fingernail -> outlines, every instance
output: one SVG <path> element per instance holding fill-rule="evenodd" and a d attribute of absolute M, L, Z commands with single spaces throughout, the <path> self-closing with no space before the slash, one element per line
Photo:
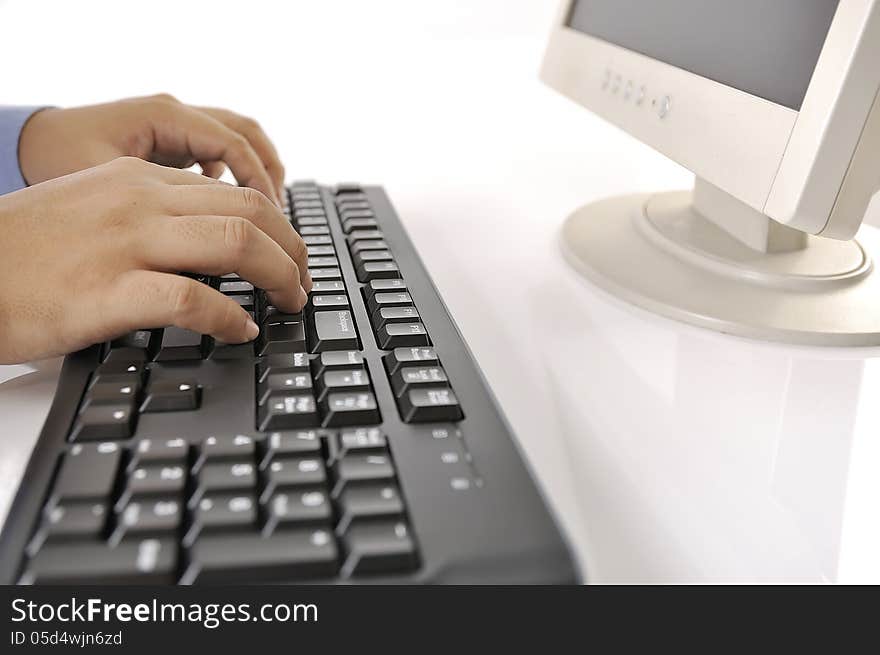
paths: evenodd
<path fill-rule="evenodd" d="M 253 341 L 259 334 L 259 328 L 255 322 L 248 317 L 246 325 L 246 335 L 248 341 Z"/>
<path fill-rule="evenodd" d="M 308 295 L 303 287 L 302 286 L 300 287 L 301 291 L 301 295 L 300 299 L 303 304 L 307 303 L 308 299 Z"/>

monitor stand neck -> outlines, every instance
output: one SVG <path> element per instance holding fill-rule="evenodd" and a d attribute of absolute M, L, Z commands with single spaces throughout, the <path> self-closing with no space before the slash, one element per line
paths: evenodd
<path fill-rule="evenodd" d="M 871 255 L 880 256 L 880 232 L 867 227 L 860 235 L 862 243 L 811 236 L 780 224 L 699 178 L 692 191 L 628 196 L 607 199 L 583 207 L 569 217 L 562 229 L 561 247 L 568 262 L 596 286 L 632 304 L 676 320 L 727 333 L 759 339 L 813 345 L 880 346 L 880 275 L 875 271 Z"/>
<path fill-rule="evenodd" d="M 801 231 L 788 227 L 777 222 L 715 186 L 698 177 L 695 181 L 692 200 L 693 208 L 702 217 L 716 225 L 746 246 L 761 253 L 778 253 L 802 250 L 808 247 L 808 235 Z"/>

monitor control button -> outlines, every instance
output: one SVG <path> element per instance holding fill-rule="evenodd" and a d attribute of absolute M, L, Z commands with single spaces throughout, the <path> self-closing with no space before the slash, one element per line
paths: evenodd
<path fill-rule="evenodd" d="M 657 109 L 658 115 L 661 119 L 666 117 L 669 113 L 671 109 L 671 100 L 670 96 L 665 96 L 659 100 Z"/>

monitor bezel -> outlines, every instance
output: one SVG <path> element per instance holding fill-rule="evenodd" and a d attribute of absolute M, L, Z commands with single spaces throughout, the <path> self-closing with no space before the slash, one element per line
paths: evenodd
<path fill-rule="evenodd" d="M 563 0 L 549 41 L 540 76 L 550 86 L 683 165 L 702 178 L 781 223 L 814 234 L 830 233 L 837 238 L 849 238 L 858 227 L 859 221 L 833 226 L 834 206 L 880 85 L 880 13 L 877 0 L 840 0 L 800 111 L 790 108 L 580 32 L 567 25 L 574 0 Z M 638 98 L 643 86 L 646 94 L 640 104 Z"/>

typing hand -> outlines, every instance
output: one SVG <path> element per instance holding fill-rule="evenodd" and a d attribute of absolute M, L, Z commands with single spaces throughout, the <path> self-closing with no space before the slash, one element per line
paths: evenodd
<path fill-rule="evenodd" d="M 285 312 L 298 312 L 304 307 L 311 284 L 307 268 L 305 244 L 266 196 L 250 188 L 230 186 L 197 174 L 127 157 L 0 197 L 0 277 L 4 282 L 0 302 L 0 363 L 20 362 L 73 351 L 136 329 L 174 325 L 210 335 L 230 344 L 253 340 L 259 330 L 239 304 L 200 282 L 173 273 L 182 271 L 218 275 L 235 272 L 268 292 L 271 302 Z"/>
<path fill-rule="evenodd" d="M 278 204 L 285 173 L 273 145 L 256 121 L 222 109 L 192 107 L 181 103 L 169 95 L 161 95 L 68 109 L 46 109 L 33 116 L 22 131 L 19 148 L 19 161 L 25 180 L 31 185 L 107 162 L 122 156 L 130 156 L 181 169 L 199 163 L 206 176 L 219 177 L 228 165 L 239 184 L 259 190 Z"/>

